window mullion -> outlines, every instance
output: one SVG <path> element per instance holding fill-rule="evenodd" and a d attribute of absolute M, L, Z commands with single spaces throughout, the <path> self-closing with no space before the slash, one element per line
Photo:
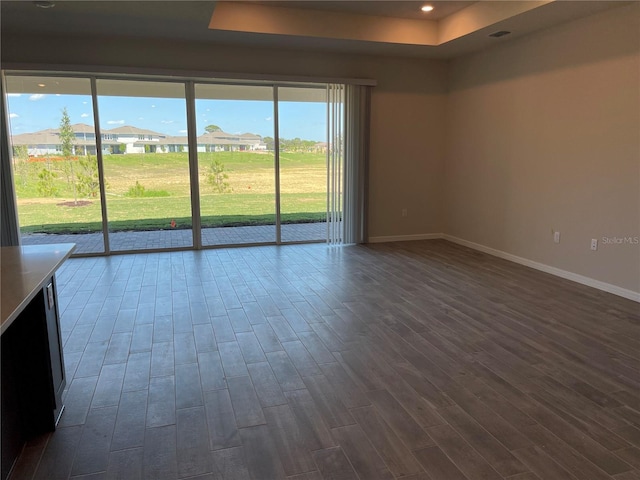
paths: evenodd
<path fill-rule="evenodd" d="M 106 196 L 106 189 L 102 149 L 102 141 L 98 107 L 96 77 L 90 77 L 91 93 L 93 107 L 96 153 L 96 157 L 98 172 L 100 199 L 101 203 L 102 225 L 103 240 L 104 246 L 104 251 L 106 255 L 110 255 L 110 249 L 108 225 L 108 218 Z"/>

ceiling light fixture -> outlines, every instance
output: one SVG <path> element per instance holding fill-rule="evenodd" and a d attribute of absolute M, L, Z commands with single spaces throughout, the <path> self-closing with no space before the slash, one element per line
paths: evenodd
<path fill-rule="evenodd" d="M 53 8 L 55 5 L 55 3 L 51 1 L 33 1 L 34 5 L 37 7 L 45 9 Z"/>
<path fill-rule="evenodd" d="M 42 83 L 38 83 L 37 86 L 42 88 L 46 86 L 46 85 Z"/>
<path fill-rule="evenodd" d="M 421 7 L 421 10 L 424 12 L 431 12 L 434 8 L 433 6 L 429 5 L 425 5 Z"/>

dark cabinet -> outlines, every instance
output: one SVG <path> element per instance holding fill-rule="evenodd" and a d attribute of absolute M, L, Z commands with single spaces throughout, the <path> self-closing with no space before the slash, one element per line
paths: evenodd
<path fill-rule="evenodd" d="M 2 479 L 6 478 L 25 441 L 36 434 L 54 430 L 63 409 L 62 394 L 66 384 L 55 283 L 55 278 L 51 277 L 45 284 L 40 293 L 33 298 L 3 335 L 1 347 L 2 359 L 1 371 L 2 423 Z"/>

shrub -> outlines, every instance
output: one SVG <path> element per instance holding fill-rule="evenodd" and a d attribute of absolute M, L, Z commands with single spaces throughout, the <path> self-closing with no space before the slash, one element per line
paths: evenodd
<path fill-rule="evenodd" d="M 14 171 L 16 175 L 20 180 L 21 185 L 24 186 L 27 184 L 28 176 L 28 162 L 29 158 L 28 149 L 26 145 L 19 145 L 13 147 L 13 151 Z"/>
<path fill-rule="evenodd" d="M 144 197 L 145 195 L 145 187 L 142 185 L 137 181 L 136 181 L 135 185 L 129 188 L 128 192 L 126 194 L 127 197 Z"/>
<path fill-rule="evenodd" d="M 224 193 L 231 192 L 232 190 L 229 184 L 226 180 L 228 179 L 228 175 L 224 171 L 224 164 L 217 160 L 213 160 L 209 167 L 209 172 L 207 176 L 207 183 L 213 187 L 214 192 L 220 193 Z"/>
<path fill-rule="evenodd" d="M 129 188 L 129 189 L 125 196 L 130 197 L 139 198 L 146 197 L 144 198 L 163 197 L 169 197 L 170 193 L 165 190 L 148 190 L 142 185 L 137 180 L 135 185 Z"/>
<path fill-rule="evenodd" d="M 43 168 L 38 174 L 38 182 L 37 187 L 38 191 L 42 196 L 47 197 L 53 197 L 57 195 L 58 191 L 57 187 L 55 185 L 54 181 L 57 176 L 58 175 L 47 168 Z"/>

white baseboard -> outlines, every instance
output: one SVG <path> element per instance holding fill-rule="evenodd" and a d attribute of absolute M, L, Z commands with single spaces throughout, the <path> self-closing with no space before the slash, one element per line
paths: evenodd
<path fill-rule="evenodd" d="M 444 239 L 454 243 L 529 267 L 541 271 L 585 285 L 635 301 L 640 303 L 640 293 L 611 284 L 603 282 L 581 275 L 521 257 L 499 250 L 443 233 L 433 233 L 429 234 L 420 234 L 368 237 L 368 243 L 379 243 L 424 240 Z"/>
<path fill-rule="evenodd" d="M 442 234 L 439 238 L 464 246 L 501 258 L 526 266 L 563 278 L 607 292 L 635 301 L 640 303 L 640 293 L 581 275 L 567 271 L 508 253 L 446 234 Z"/>
<path fill-rule="evenodd" d="M 386 236 L 368 237 L 368 243 L 378 243 L 395 242 L 404 241 L 427 240 L 439 239 L 443 238 L 443 233 L 432 233 L 430 234 L 418 234 L 406 235 Z"/>

